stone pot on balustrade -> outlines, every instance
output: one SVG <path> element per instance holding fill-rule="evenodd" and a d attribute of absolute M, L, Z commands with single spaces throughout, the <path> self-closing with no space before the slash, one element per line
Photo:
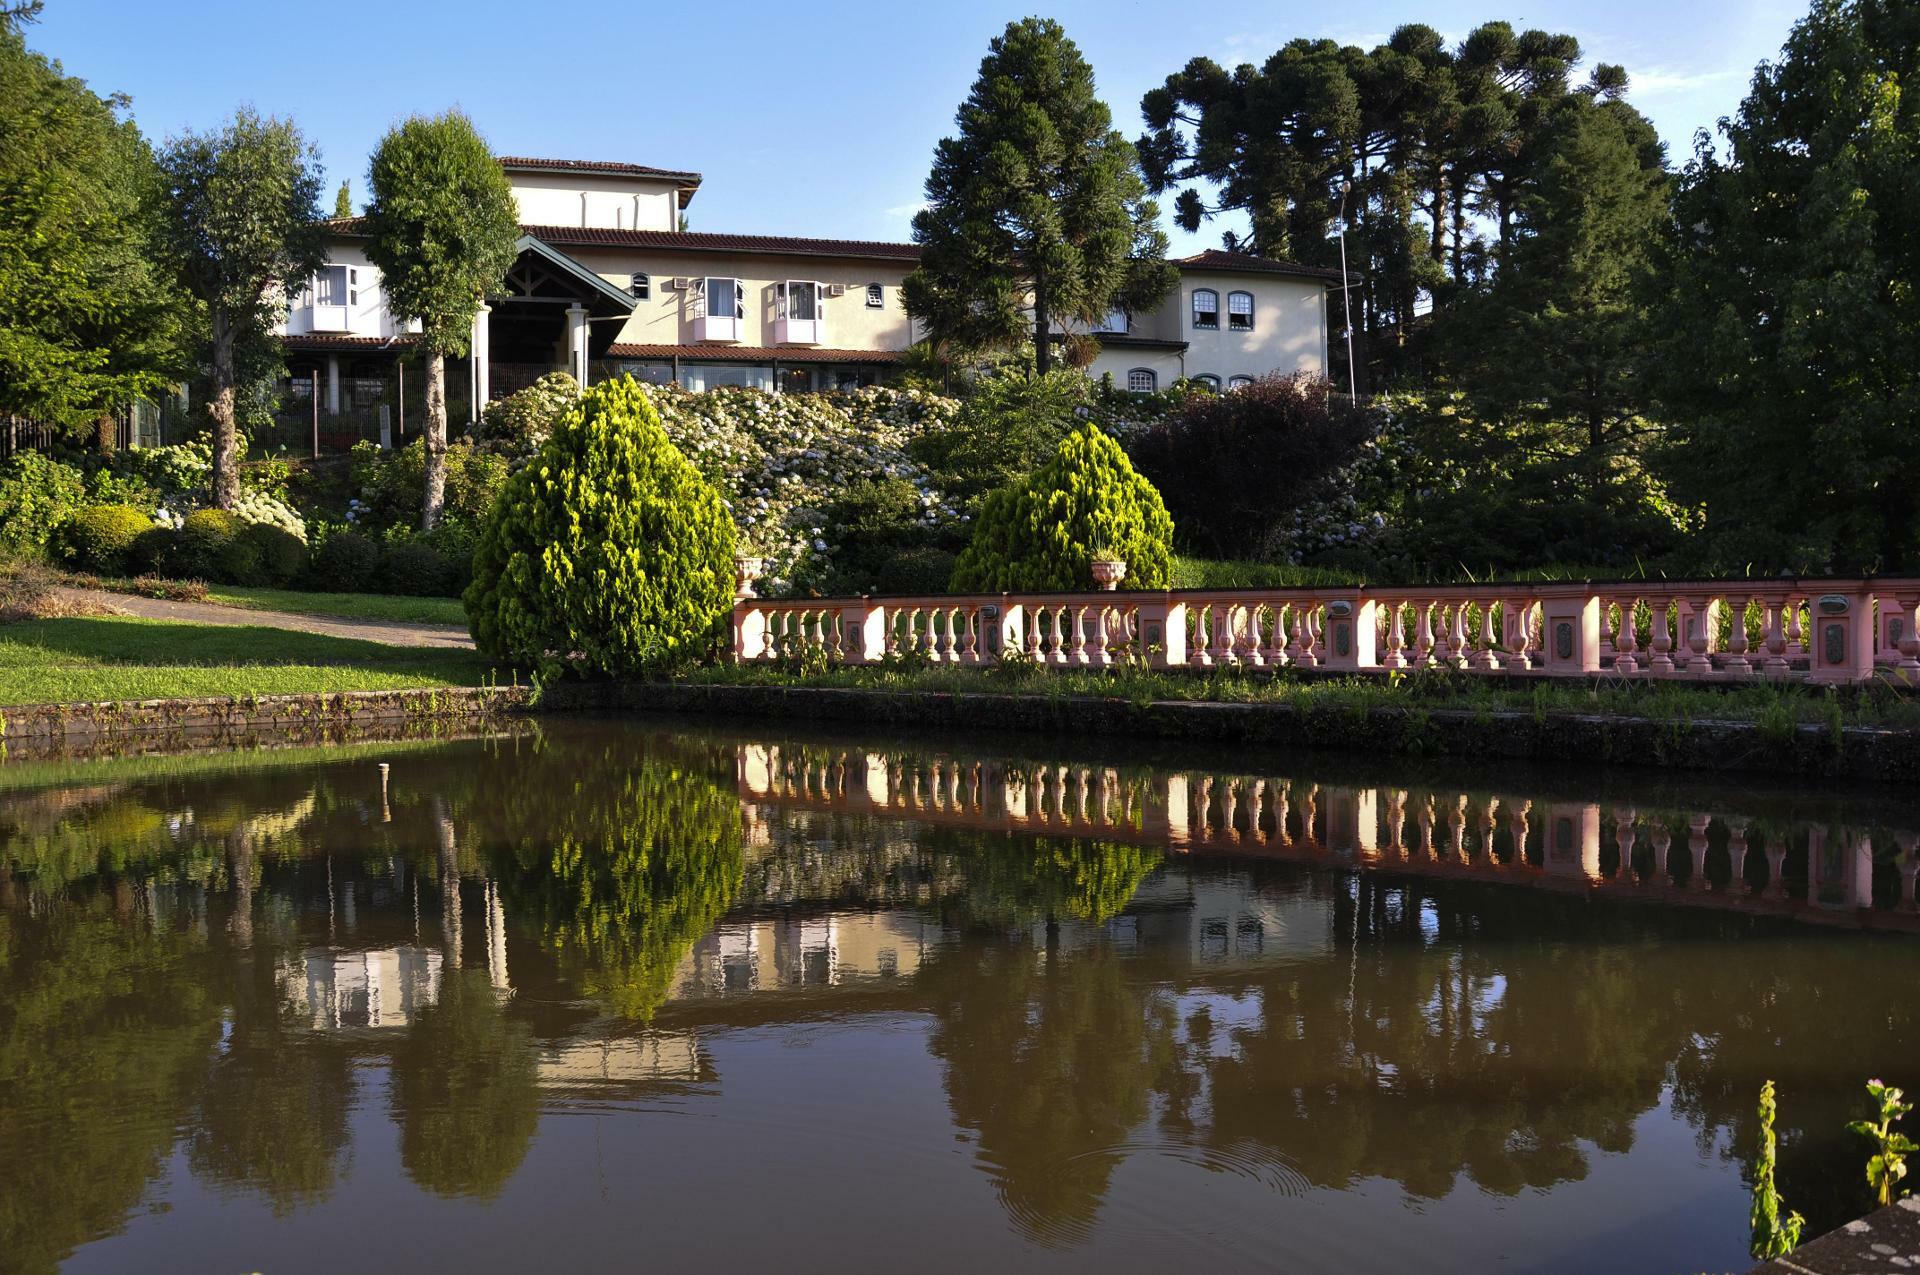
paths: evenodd
<path fill-rule="evenodd" d="M 736 554 L 734 558 L 735 578 L 735 600 L 742 600 L 755 598 L 754 582 L 759 578 L 764 568 L 764 559 L 760 556 L 748 554 Z"/>
<path fill-rule="evenodd" d="M 1111 557 L 1095 557 L 1090 564 L 1096 588 L 1101 591 L 1115 591 L 1126 575 L 1127 565 L 1124 560 Z"/>

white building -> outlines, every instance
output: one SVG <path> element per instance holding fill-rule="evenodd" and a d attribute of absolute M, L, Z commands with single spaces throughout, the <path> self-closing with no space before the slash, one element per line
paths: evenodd
<path fill-rule="evenodd" d="M 449 372 L 450 396 L 462 416 L 559 368 L 584 383 L 623 373 L 699 389 L 731 384 L 790 391 L 855 387 L 884 377 L 918 336 L 904 308 L 900 285 L 920 257 L 915 244 L 682 231 L 681 214 L 700 189 L 699 174 L 622 163 L 505 158 L 523 228 L 517 261 L 476 323 L 473 357 Z M 1221 389 L 1269 372 L 1325 372 L 1327 352 L 1326 290 L 1338 274 L 1242 254 L 1209 251 L 1180 261 L 1181 285 L 1153 314 L 1114 317 L 1096 336 L 1101 347 L 1091 373 L 1111 375 L 1118 388 L 1160 389 L 1183 377 L 1206 379 Z M 316 390 L 327 413 L 362 411 L 387 399 L 396 357 L 414 338 L 384 308 L 378 272 L 366 259 L 361 219 L 332 220 L 330 261 L 291 307 L 283 331 L 296 394 Z"/>

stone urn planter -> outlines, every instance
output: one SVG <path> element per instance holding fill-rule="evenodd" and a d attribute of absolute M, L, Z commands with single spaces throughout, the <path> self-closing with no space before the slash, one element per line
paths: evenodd
<path fill-rule="evenodd" d="M 736 590 L 735 595 L 737 600 L 749 599 L 757 596 L 754 589 L 754 583 L 760 576 L 764 567 L 764 560 L 761 556 L 746 554 L 736 554 L 734 558 Z"/>
<path fill-rule="evenodd" d="M 1103 557 L 1092 559 L 1091 568 L 1097 590 L 1103 591 L 1114 591 L 1125 577 L 1127 568 L 1125 561 L 1115 558 Z"/>

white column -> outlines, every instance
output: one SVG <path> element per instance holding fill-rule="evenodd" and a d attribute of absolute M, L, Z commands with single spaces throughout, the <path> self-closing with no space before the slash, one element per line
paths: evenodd
<path fill-rule="evenodd" d="M 489 371 L 490 349 L 490 306 L 482 302 L 475 316 L 470 351 L 470 366 L 472 378 L 472 396 L 471 421 L 477 424 L 490 397 L 490 375 Z"/>
<path fill-rule="evenodd" d="M 340 368 L 337 354 L 329 354 L 327 358 L 327 382 L 326 409 L 329 414 L 337 415 L 340 411 Z"/>
<path fill-rule="evenodd" d="M 587 382 L 588 343 L 587 328 L 587 310 L 582 306 L 576 303 L 567 309 L 570 369 L 575 379 L 583 388 Z"/>

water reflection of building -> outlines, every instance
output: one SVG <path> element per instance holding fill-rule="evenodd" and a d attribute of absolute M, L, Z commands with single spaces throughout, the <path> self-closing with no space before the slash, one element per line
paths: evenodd
<path fill-rule="evenodd" d="M 542 1049 L 536 1071 L 542 1087 L 564 1089 L 589 1089 L 602 1085 L 667 1081 L 691 1083 L 715 1079 L 692 1031 L 650 1031 L 640 1035 L 570 1039 Z"/>
<path fill-rule="evenodd" d="M 387 949 L 350 951 L 316 948 L 283 961 L 278 979 L 282 996 L 301 1022 L 317 1030 L 403 1027 L 438 1000 L 443 960 L 438 951 L 407 945 Z"/>
<path fill-rule="evenodd" d="M 832 911 L 815 914 L 798 913 L 725 922 L 696 943 L 674 978 L 675 999 L 742 991 L 829 986 L 913 975 L 942 938 L 940 923 L 911 912 Z"/>

